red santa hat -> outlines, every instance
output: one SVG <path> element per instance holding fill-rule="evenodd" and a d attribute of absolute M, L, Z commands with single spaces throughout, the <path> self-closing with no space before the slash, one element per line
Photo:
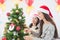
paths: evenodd
<path fill-rule="evenodd" d="M 38 14 L 33 14 L 32 18 L 33 17 L 38 17 Z"/>
<path fill-rule="evenodd" d="M 51 17 L 53 17 L 48 7 L 44 5 L 42 6 L 40 6 L 39 11 L 43 12 L 47 14 Z"/>

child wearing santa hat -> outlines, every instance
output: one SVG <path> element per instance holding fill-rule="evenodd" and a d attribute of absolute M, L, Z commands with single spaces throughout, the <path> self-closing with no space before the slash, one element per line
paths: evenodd
<path fill-rule="evenodd" d="M 32 20 L 32 22 L 29 26 L 29 30 L 31 30 L 31 35 L 34 36 L 38 37 L 39 32 L 40 28 L 40 21 L 38 17 L 37 16 L 39 15 L 35 14 L 34 13 Z"/>
<path fill-rule="evenodd" d="M 54 38 L 58 38 L 58 35 L 56 26 L 53 20 L 52 19 L 53 17 L 48 7 L 44 5 L 42 7 L 41 5 L 38 11 L 38 16 L 41 21 L 40 22 L 40 30 L 39 37 L 37 37 L 25 36 L 25 40 L 54 40 Z"/>
<path fill-rule="evenodd" d="M 30 35 L 30 36 L 34 36 L 38 37 L 38 36 L 40 29 L 40 21 L 38 17 L 37 18 L 38 15 L 37 14 L 33 14 L 32 19 L 32 20 L 31 24 L 30 24 L 28 29 L 24 29 L 27 30 Z"/>

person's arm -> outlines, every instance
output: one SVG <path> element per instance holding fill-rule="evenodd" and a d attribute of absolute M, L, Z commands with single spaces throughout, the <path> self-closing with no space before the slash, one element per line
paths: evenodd
<path fill-rule="evenodd" d="M 33 37 L 33 39 L 31 40 L 52 40 L 53 38 L 55 29 L 53 25 L 48 26 L 50 27 L 45 31 L 45 35 L 43 32 L 42 36 L 43 34 L 44 36 L 43 35 L 42 38 Z"/>
<path fill-rule="evenodd" d="M 36 37 L 39 37 L 39 33 L 37 33 L 33 31 L 30 33 Z"/>
<path fill-rule="evenodd" d="M 38 29 L 32 30 L 30 29 L 32 34 L 37 34 L 38 35 L 40 31 L 40 23 L 35 27 L 38 27 Z"/>

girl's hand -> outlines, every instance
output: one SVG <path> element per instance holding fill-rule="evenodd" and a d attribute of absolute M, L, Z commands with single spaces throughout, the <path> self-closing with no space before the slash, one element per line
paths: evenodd
<path fill-rule="evenodd" d="M 32 31 L 30 29 L 26 28 L 25 30 L 24 28 L 24 33 L 30 33 Z"/>
<path fill-rule="evenodd" d="M 29 33 L 28 28 L 26 28 L 25 30 L 24 28 L 24 33 Z"/>
<path fill-rule="evenodd" d="M 29 40 L 28 36 L 24 36 L 24 38 L 25 40 Z"/>
<path fill-rule="evenodd" d="M 32 40 L 32 37 L 30 36 L 24 36 L 24 39 L 27 40 Z"/>

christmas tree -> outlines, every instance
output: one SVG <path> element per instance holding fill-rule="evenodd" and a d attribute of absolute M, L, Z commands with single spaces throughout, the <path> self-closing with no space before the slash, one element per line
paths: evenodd
<path fill-rule="evenodd" d="M 24 29 L 25 17 L 23 14 L 23 9 L 18 7 L 18 4 L 16 4 L 16 8 L 13 8 L 10 13 L 9 11 L 7 14 L 9 22 L 6 23 L 6 26 L 4 32 L 4 38 L 3 36 L 2 40 L 24 40 L 23 36 L 24 37 L 25 36 L 24 31 Z"/>

